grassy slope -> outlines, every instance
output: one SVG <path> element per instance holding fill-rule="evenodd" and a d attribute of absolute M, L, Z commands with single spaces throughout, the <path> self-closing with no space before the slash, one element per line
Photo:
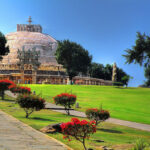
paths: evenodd
<path fill-rule="evenodd" d="M 104 108 L 109 110 L 111 114 L 111 117 L 137 122 L 143 123 L 150 124 L 150 89 L 142 88 L 122 88 L 103 86 L 94 86 L 64 85 L 27 85 L 32 88 L 31 89 L 36 91 L 36 94 L 40 94 L 44 97 L 49 101 L 52 102 L 52 97 L 62 92 L 71 92 L 77 95 L 77 100 L 79 103 L 81 108 L 79 110 L 83 111 L 87 108 L 98 107 L 102 104 Z"/>
<path fill-rule="evenodd" d="M 102 124 L 98 126 L 97 132 L 91 136 L 90 140 L 87 141 L 87 147 L 89 147 L 99 150 L 101 145 L 105 145 L 115 147 L 115 149 L 119 149 L 123 150 L 128 149 L 131 147 L 131 143 L 134 143 L 135 140 L 139 138 L 143 138 L 144 139 L 148 142 L 150 142 L 150 132 L 143 131 L 130 128 L 122 126 L 112 124 L 108 123 L 102 123 Z M 35 112 L 31 115 L 29 119 L 25 119 L 25 112 L 21 109 L 19 108 L 17 104 L 13 104 L 9 102 L 0 101 L 0 109 L 6 112 L 27 124 L 38 130 L 43 127 L 50 124 L 64 122 L 69 121 L 71 117 L 66 115 L 48 110 L 44 110 L 36 112 Z M 63 139 L 61 134 L 47 134 L 61 141 L 76 150 L 80 150 L 82 149 L 82 145 L 78 142 L 74 140 L 70 142 L 67 142 L 69 141 Z M 96 142 L 93 140 L 103 140 L 106 142 Z"/>

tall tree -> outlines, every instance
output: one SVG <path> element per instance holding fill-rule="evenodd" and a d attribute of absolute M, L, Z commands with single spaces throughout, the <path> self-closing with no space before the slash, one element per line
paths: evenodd
<path fill-rule="evenodd" d="M 58 62 L 59 63 L 63 65 L 66 70 L 68 75 L 71 82 L 72 84 L 72 78 L 80 73 L 85 74 L 86 74 L 91 63 L 92 57 L 87 50 L 86 50 L 80 45 L 74 42 L 72 42 L 68 40 L 63 40 L 65 41 L 58 41 L 58 47 L 56 51 L 56 58 Z"/>
<path fill-rule="evenodd" d="M 126 59 L 126 63 L 130 64 L 132 63 L 136 63 L 140 65 L 140 66 L 144 66 L 145 68 L 145 76 L 147 79 L 146 85 L 150 86 L 150 73 L 149 75 L 150 69 L 150 36 L 149 36 L 144 33 L 143 34 L 139 32 L 137 32 L 137 37 L 135 43 L 134 47 L 133 45 L 132 48 L 133 49 L 129 49 L 125 50 L 126 54 L 127 55 L 123 55 Z"/>
<path fill-rule="evenodd" d="M 150 37 L 145 34 L 146 33 L 141 34 L 140 32 L 137 32 L 137 38 L 135 42 L 135 44 L 136 45 L 132 46 L 132 49 L 128 49 L 124 51 L 128 54 L 124 55 L 123 55 L 126 59 L 126 63 L 137 63 L 142 66 L 143 64 L 146 68 L 150 63 Z"/>
<path fill-rule="evenodd" d="M 2 33 L 1 31 L 0 34 L 0 59 L 1 61 L 3 57 L 1 57 L 9 53 L 9 48 L 10 47 L 6 46 L 7 41 L 5 37 Z"/>
<path fill-rule="evenodd" d="M 96 78 L 104 79 L 104 65 L 102 64 L 95 63 L 93 62 L 90 67 L 89 69 L 89 73 L 91 77 Z"/>
<path fill-rule="evenodd" d="M 144 74 L 146 79 L 148 80 L 145 82 L 146 87 L 147 86 L 150 86 L 150 65 L 148 65 L 145 69 L 145 74 Z"/>

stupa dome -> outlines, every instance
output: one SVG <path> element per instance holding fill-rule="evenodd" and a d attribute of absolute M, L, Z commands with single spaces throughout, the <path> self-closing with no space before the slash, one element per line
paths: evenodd
<path fill-rule="evenodd" d="M 41 63 L 42 64 L 48 64 L 57 65 L 57 62 L 55 58 L 54 54 L 57 48 L 57 41 L 49 35 L 47 34 L 43 34 L 42 31 L 42 27 L 39 25 L 35 25 L 27 24 L 29 25 L 24 24 L 21 24 L 17 25 L 17 32 L 13 32 L 6 35 L 7 41 L 7 45 L 9 45 L 10 51 L 10 53 L 6 56 L 3 57 L 2 63 L 5 64 L 16 64 L 18 61 L 18 57 L 17 59 L 18 54 L 17 53 L 18 49 L 21 50 L 23 46 L 25 50 L 31 50 L 36 47 L 36 51 L 40 51 L 40 56 L 39 60 Z"/>

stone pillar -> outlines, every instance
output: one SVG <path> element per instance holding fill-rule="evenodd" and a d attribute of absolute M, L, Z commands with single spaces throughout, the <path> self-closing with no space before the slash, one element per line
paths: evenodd
<path fill-rule="evenodd" d="M 21 70 L 21 84 L 24 84 L 24 70 Z"/>
<path fill-rule="evenodd" d="M 112 77 L 112 82 L 116 82 L 117 78 L 117 67 L 116 63 L 113 64 Z"/>
<path fill-rule="evenodd" d="M 36 79 L 37 81 L 36 75 L 37 77 L 37 72 L 34 70 L 32 70 L 32 84 L 36 84 Z"/>

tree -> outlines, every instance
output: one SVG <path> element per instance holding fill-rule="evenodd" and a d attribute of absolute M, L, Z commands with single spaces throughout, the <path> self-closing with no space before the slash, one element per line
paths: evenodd
<path fill-rule="evenodd" d="M 9 53 L 9 48 L 10 47 L 6 46 L 7 41 L 4 35 L 0 32 L 0 59 L 1 61 L 3 57 L 1 57 Z"/>
<path fill-rule="evenodd" d="M 45 100 L 35 95 L 29 95 L 23 94 L 25 95 L 19 95 L 17 98 L 17 103 L 21 106 L 19 107 L 23 108 L 26 114 L 26 118 L 28 118 L 30 114 L 31 115 L 34 111 L 38 111 L 45 108 Z"/>
<path fill-rule="evenodd" d="M 89 122 L 85 120 L 81 120 L 81 121 L 77 118 L 73 118 L 72 117 L 71 122 L 63 123 L 61 125 L 62 133 L 64 134 L 64 138 L 68 138 L 69 142 L 70 141 L 72 136 L 74 138 L 83 144 L 84 150 L 87 150 L 85 143 L 85 139 L 89 139 L 90 135 L 96 132 L 96 130 L 95 121 L 93 121 Z"/>
<path fill-rule="evenodd" d="M 104 79 L 107 80 L 112 80 L 112 65 L 108 64 L 107 63 L 104 69 Z"/>
<path fill-rule="evenodd" d="M 59 63 L 63 65 L 66 70 L 67 73 L 72 84 L 72 78 L 80 73 L 85 74 L 87 73 L 88 67 L 89 67 L 91 63 L 92 57 L 87 50 L 86 50 L 80 45 L 74 42 L 70 42 L 69 40 L 66 40 L 62 41 L 58 41 L 58 47 L 56 51 L 56 58 L 58 62 Z"/>
<path fill-rule="evenodd" d="M 94 120 L 96 122 L 96 126 L 102 122 L 106 120 L 110 117 L 110 115 L 109 111 L 105 110 L 104 111 L 101 107 L 100 109 L 94 108 L 91 108 L 87 109 L 85 113 L 88 119 L 90 120 Z"/>
<path fill-rule="evenodd" d="M 89 73 L 91 77 L 96 78 L 104 79 L 105 75 L 104 77 L 104 65 L 103 64 L 93 63 L 92 63 L 89 69 Z"/>
<path fill-rule="evenodd" d="M 118 68 L 117 69 L 117 82 L 120 82 L 124 85 L 128 86 L 129 81 L 131 78 L 127 73 L 122 70 L 124 69 Z"/>
<path fill-rule="evenodd" d="M 131 79 L 133 78 L 128 75 L 126 75 L 122 77 L 121 80 L 124 86 L 125 84 L 126 86 L 127 87 L 130 79 Z"/>
<path fill-rule="evenodd" d="M 145 33 L 141 34 L 140 32 L 137 32 L 137 36 L 136 39 L 135 44 L 136 45 L 132 46 L 132 49 L 128 49 L 124 51 L 128 54 L 124 55 L 123 55 L 126 59 L 126 63 L 130 64 L 133 63 L 141 65 L 139 66 L 144 66 L 145 70 L 145 76 L 147 79 L 148 80 L 144 83 L 148 86 L 150 85 L 150 73 L 149 75 L 150 69 L 150 36 L 146 35 Z"/>
<path fill-rule="evenodd" d="M 150 65 L 148 65 L 145 69 L 145 74 L 144 74 L 147 80 L 145 83 L 145 85 L 149 87 L 150 85 Z"/>
<path fill-rule="evenodd" d="M 140 65 L 140 66 L 144 65 L 146 68 L 149 64 L 150 66 L 150 36 L 148 36 L 144 33 L 142 34 L 139 32 L 137 32 L 137 38 L 135 42 L 135 44 L 136 45 L 132 46 L 132 49 L 128 49 L 124 51 L 128 54 L 124 55 L 123 55 L 126 59 L 126 63 L 136 63 Z"/>
<path fill-rule="evenodd" d="M 72 94 L 64 93 L 62 93 L 58 95 L 53 98 L 55 103 L 56 103 L 57 106 L 58 104 L 64 106 L 65 110 L 68 115 L 70 115 L 70 111 L 69 111 L 72 105 L 73 106 L 75 104 L 76 100 L 76 96 Z"/>
<path fill-rule="evenodd" d="M 8 90 L 9 90 L 9 86 L 13 85 L 11 86 L 15 85 L 12 81 L 8 80 L 0 80 L 0 95 L 3 101 L 4 99 L 5 91 Z"/>

